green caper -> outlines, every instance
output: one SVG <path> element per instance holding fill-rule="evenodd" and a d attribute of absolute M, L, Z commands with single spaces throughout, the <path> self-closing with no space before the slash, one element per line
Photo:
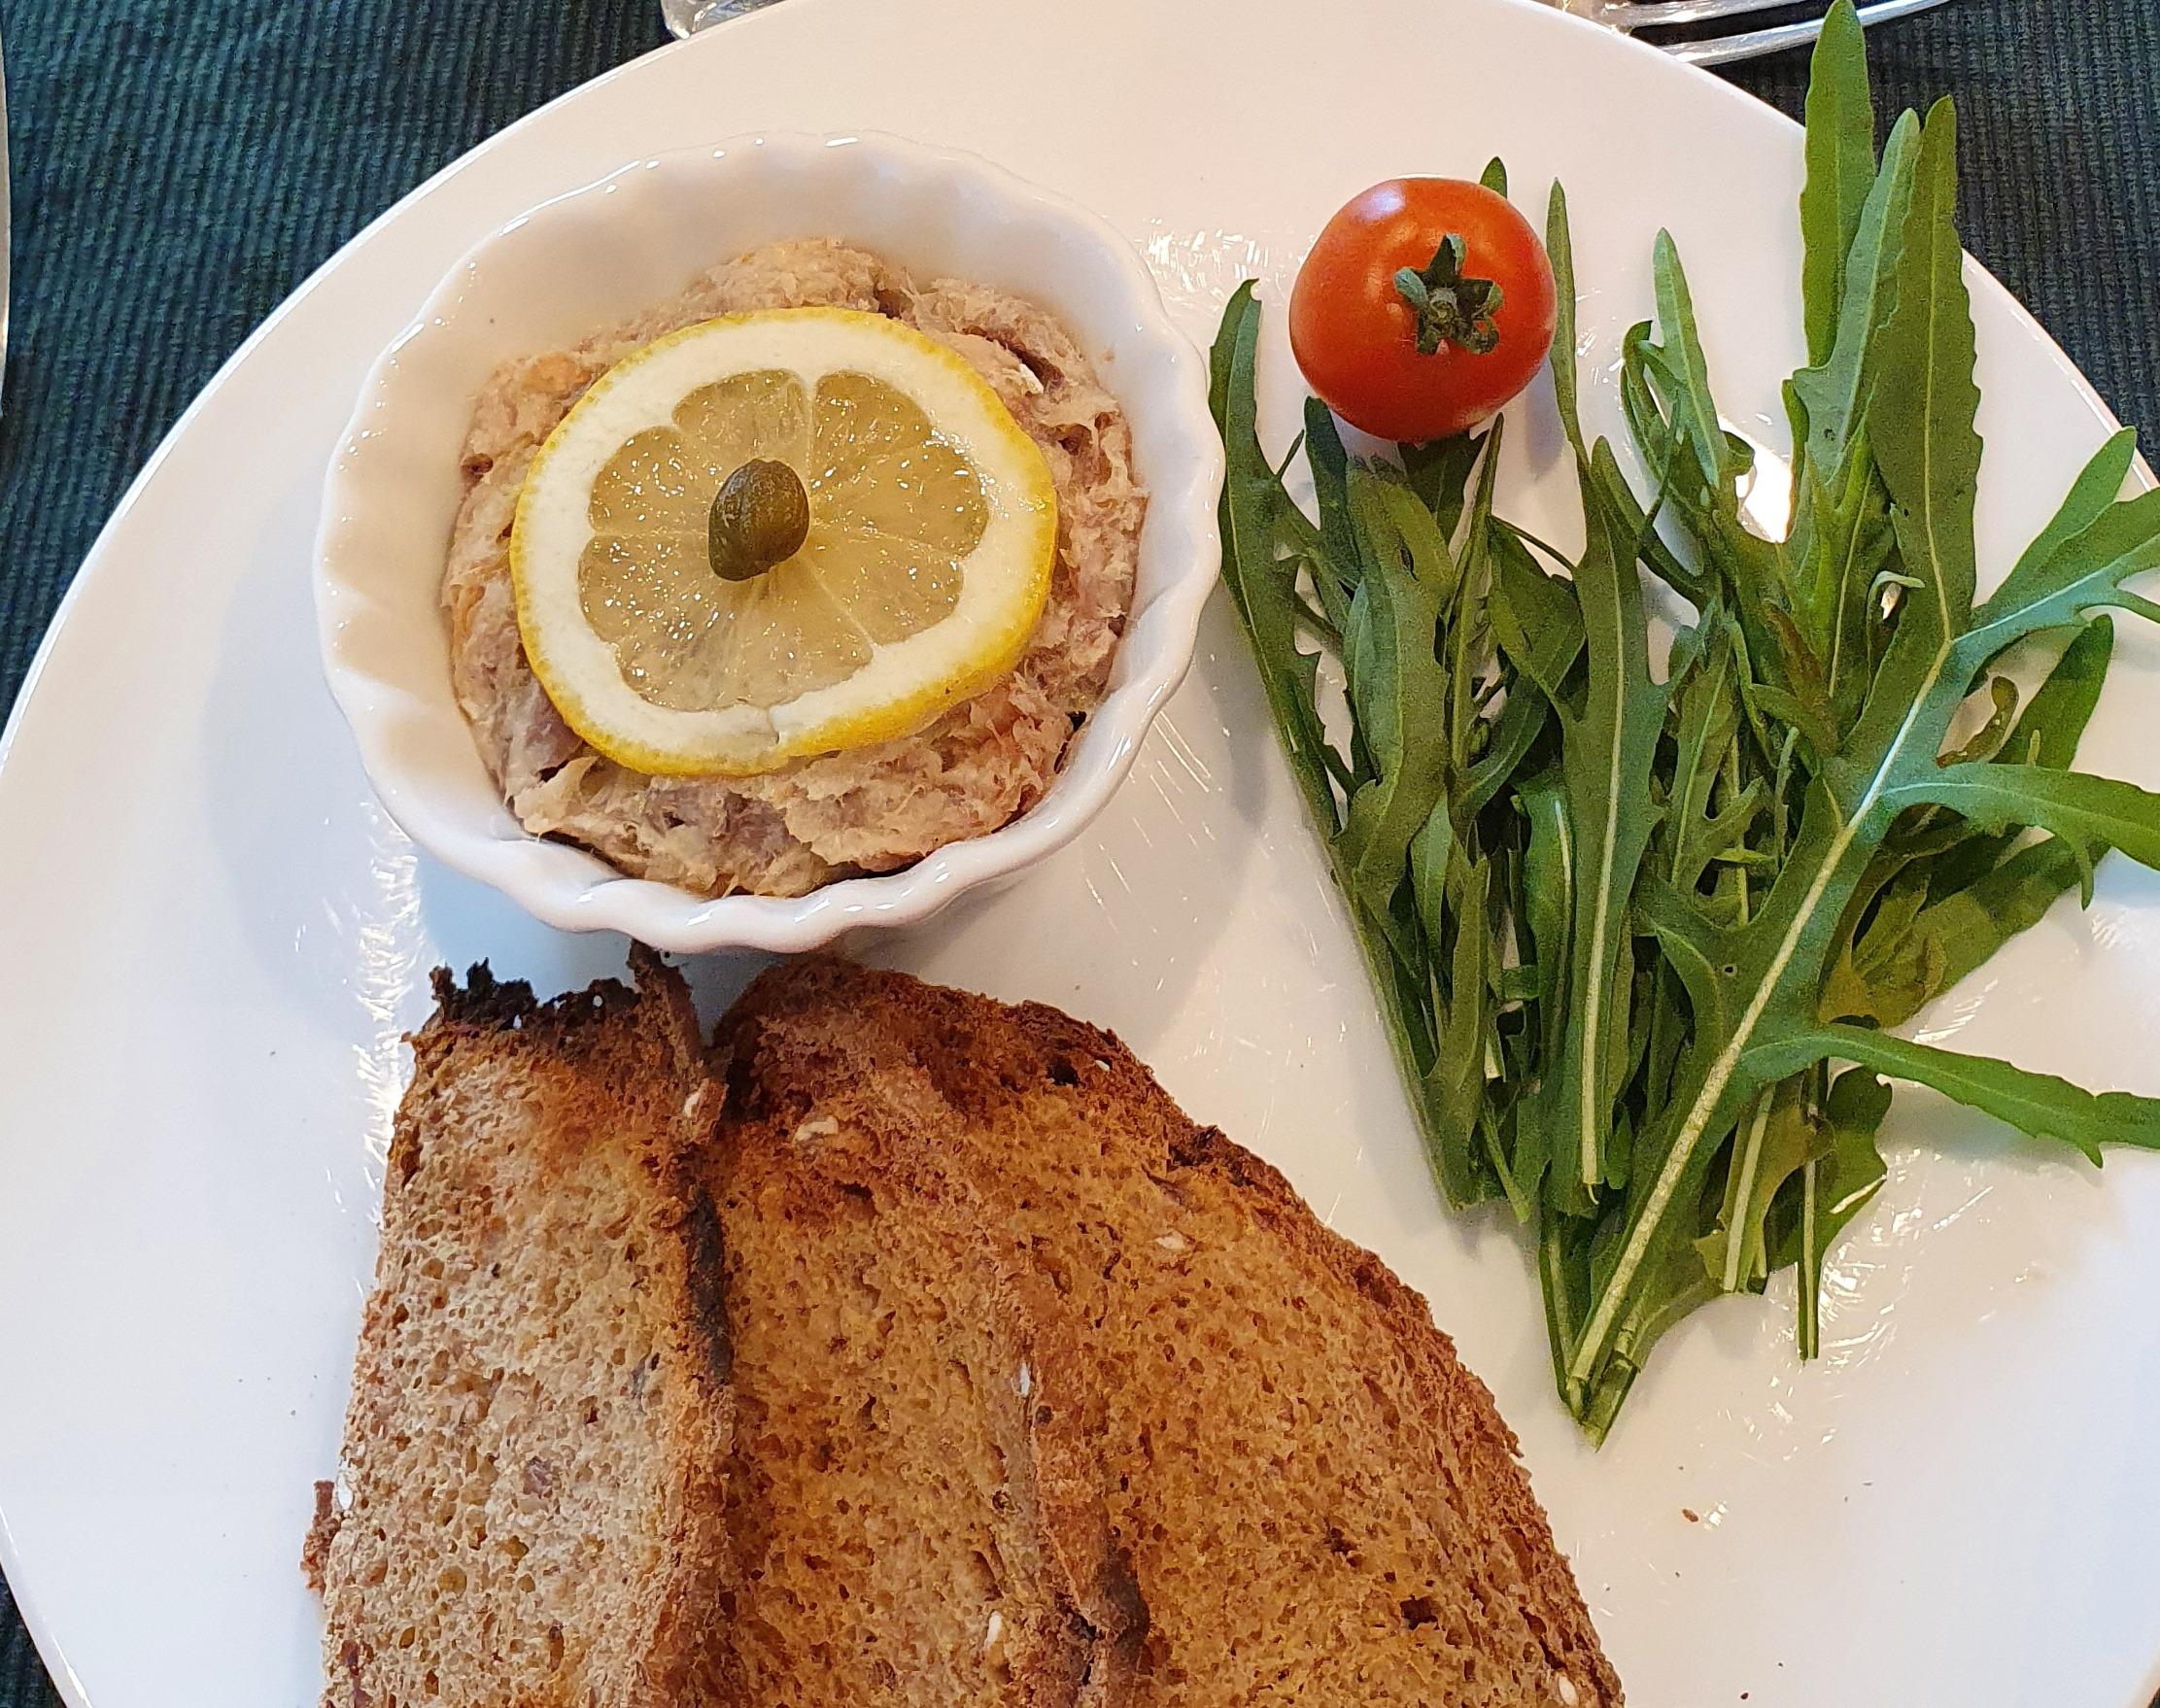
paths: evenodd
<path fill-rule="evenodd" d="M 803 482 L 792 468 L 776 461 L 758 459 L 744 462 L 724 480 L 711 506 L 708 523 L 708 547 L 712 571 L 730 581 L 748 581 L 795 554 L 806 541 L 809 524 L 809 509 Z"/>

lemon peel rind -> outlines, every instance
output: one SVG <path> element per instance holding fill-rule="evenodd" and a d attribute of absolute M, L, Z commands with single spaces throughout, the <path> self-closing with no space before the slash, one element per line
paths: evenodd
<path fill-rule="evenodd" d="M 859 748 L 910 734 L 1007 675 L 1024 653 L 1047 599 L 1055 553 L 1056 500 L 1046 461 L 987 383 L 957 352 L 888 317 L 856 310 L 821 307 L 758 311 L 703 321 L 652 341 L 608 370 L 580 397 L 535 454 L 514 512 L 509 556 L 521 640 L 541 686 L 570 728 L 600 754 L 644 775 L 757 775 L 812 755 Z M 613 649 L 594 634 L 577 608 L 575 563 L 593 533 L 582 503 L 600 467 L 630 433 L 664 423 L 690 389 L 755 368 L 788 367 L 811 390 L 830 372 L 860 370 L 890 378 L 890 349 L 896 341 L 932 365 L 909 370 L 907 391 L 942 431 L 963 415 L 982 431 L 959 436 L 984 487 L 992 517 L 970 559 L 996 553 L 1031 568 L 998 588 L 964 575 L 961 601 L 950 615 L 901 640 L 874 647 L 871 660 L 843 680 L 770 708 L 740 705 L 710 712 L 682 712 L 655 706 L 624 682 Z M 545 489 L 535 477 L 570 445 L 578 450 L 556 493 L 578 498 L 575 520 L 538 501 Z M 634 374 L 652 382 L 657 361 L 682 366 L 672 378 L 662 368 L 641 411 L 621 408 L 622 387 Z M 737 361 L 708 346 L 716 335 L 750 339 Z M 604 414 L 618 417 L 589 434 L 586 427 Z"/>

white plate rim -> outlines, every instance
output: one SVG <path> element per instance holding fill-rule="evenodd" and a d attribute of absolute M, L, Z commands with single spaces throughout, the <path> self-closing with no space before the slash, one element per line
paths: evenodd
<path fill-rule="evenodd" d="M 348 255 L 411 207 L 560 108 L 634 73 L 650 58 L 697 45 L 666 43 L 547 101 L 440 168 L 382 211 L 313 271 L 239 344 L 173 423 L 101 526 L 56 606 L 25 670 L 0 734 L 0 769 L 5 768 L 80 599 L 120 570 L 109 546 L 195 422 L 250 357 L 320 290 Z M 5 1501 L 0 1501 L 0 1572 L 6 1573 L 17 1609 L 69 1708 L 93 1708 L 86 1692 L 68 1665 L 37 1594 L 17 1580 L 17 1554 L 8 1525 Z M 2111 409 L 2038 320 L 2003 284 L 1969 256 L 1967 274 L 2047 356 L 2063 380 L 2099 422 L 2119 425 Z M 1762 103 L 1711 73 L 1690 66 L 1683 69 L 1753 110 Z M 2143 488 L 2160 485 L 2145 458 L 2138 457 L 2132 480 Z M 746 15 L 718 27 L 711 35 L 757 27 L 762 15 Z M 1485 0 L 1490 4 L 1545 12 L 1536 0 Z M 1587 20 L 1562 15 L 1551 21 L 1579 29 L 1604 31 Z M 1640 42 L 1615 42 L 1613 48 L 1656 55 L 1657 51 Z M 2155 1657 L 2148 1687 L 2160 1687 L 2160 1657 Z M 1800 127 L 1773 111 L 1771 115 L 1796 135 Z"/>

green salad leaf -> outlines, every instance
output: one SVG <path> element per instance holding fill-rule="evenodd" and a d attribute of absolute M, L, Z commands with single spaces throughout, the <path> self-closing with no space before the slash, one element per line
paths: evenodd
<path fill-rule="evenodd" d="M 1972 320 L 1955 222 L 1957 120 L 1947 102 L 1892 125 L 1878 158 L 1864 46 L 1851 0 L 1837 0 L 1814 55 L 1800 215 L 1806 362 L 1784 390 L 1792 435 L 1790 528 L 1767 538 L 1743 504 L 1758 456 L 1725 426 L 1678 246 L 1661 231 L 1652 248 L 1655 315 L 1622 340 L 1619 396 L 1642 491 L 1609 443 L 1585 435 L 1577 382 L 1574 258 L 1564 193 L 1553 187 L 1545 228 L 1560 296 L 1553 391 L 1579 487 L 1585 547 L 1566 560 L 1493 510 L 1499 431 L 1354 459 L 1317 401 L 1305 416 L 1315 515 L 1301 512 L 1259 445 L 1251 392 L 1259 307 L 1249 285 L 1232 299 L 1215 351 L 1215 407 L 1228 452 L 1224 566 L 1283 743 L 1350 909 L 1440 1187 L 1456 1206 L 1501 1197 L 1533 1231 L 1557 1387 L 1589 1435 L 1602 1440 L 1663 1334 L 1701 1303 L 1798 1268 L 1800 1352 L 1820 1349 L 1826 1264 L 1886 1177 L 1878 1145 L 1897 1083 L 1915 1083 L 2097 1161 L 2111 1144 L 2160 1148 L 2160 1099 L 2083 1090 L 2051 1076 L 1906 1040 L 1895 1031 L 2077 888 L 2110 850 L 2160 868 L 2160 795 L 2073 769 L 2112 656 L 2111 610 L 2160 620 L 2132 579 L 2160 567 L 2160 493 L 2121 499 L 2135 442 L 2123 433 L 2095 456 L 2049 524 L 1983 600 L 1973 514 L 1982 462 Z M 1653 610 L 1680 614 L 1660 679 Z"/>

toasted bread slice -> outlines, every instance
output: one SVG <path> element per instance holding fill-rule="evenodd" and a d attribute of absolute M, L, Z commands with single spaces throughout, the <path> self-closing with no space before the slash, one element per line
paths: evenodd
<path fill-rule="evenodd" d="M 719 1302 L 719 1235 L 694 1165 L 719 1110 L 686 992 L 675 974 L 645 957 L 635 994 L 613 981 L 546 1005 L 476 966 L 463 990 L 437 973 L 438 1011 L 413 1040 L 416 1074 L 397 1113 L 386 1179 L 377 1286 L 364 1311 L 336 1497 L 326 1485 L 305 1559 L 325 1597 L 330 1708 L 674 1708 L 710 1699 L 730 1404 Z"/>
<path fill-rule="evenodd" d="M 723 1122 L 712 1194 L 724 1229 L 726 1312 L 737 1422 L 727 1481 L 731 1569 L 721 1602 L 732 1685 L 746 1705 L 1060 1708 L 1104 1696 L 1139 1631 L 1131 1587 L 1111 1556 L 1096 1437 L 1082 1423 L 1080 1366 L 1060 1308 L 993 1230 L 991 1213 L 932 1140 L 899 1120 L 767 1120 L 732 1105 Z"/>
<path fill-rule="evenodd" d="M 1459 1364 L 1417 1293 L 1320 1223 L 1276 1170 L 1183 1114 L 1115 1038 L 1044 1007 L 1013 1008 L 832 960 L 786 964 L 758 979 L 721 1029 L 732 1097 L 772 1121 L 936 1132 L 998 1212 L 1011 1252 L 1036 1265 L 1081 1327 L 1114 1539 L 1129 1557 L 1149 1621 L 1129 1687 L 1132 1702 L 1208 1708 L 1294 1701 L 1316 1708 L 1504 1708 L 1618 1704 L 1621 1691 L 1487 1389 Z"/>

